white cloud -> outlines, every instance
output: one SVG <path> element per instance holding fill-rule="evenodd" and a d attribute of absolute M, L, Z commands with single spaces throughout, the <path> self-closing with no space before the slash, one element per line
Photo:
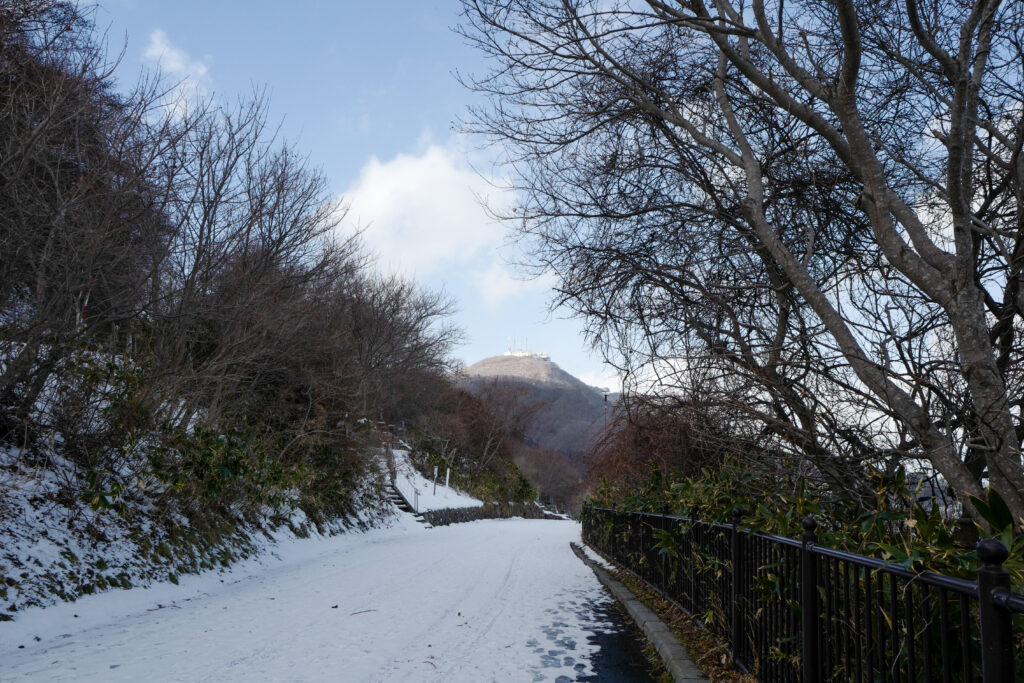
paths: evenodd
<path fill-rule="evenodd" d="M 507 302 L 518 297 L 548 293 L 553 288 L 555 281 L 553 274 L 547 273 L 531 278 L 527 278 L 516 273 L 508 266 L 499 261 L 495 261 L 486 268 L 474 272 L 472 279 L 477 288 L 478 294 L 488 308 L 495 309 Z"/>
<path fill-rule="evenodd" d="M 621 392 L 621 378 L 617 372 L 609 368 L 604 368 L 600 372 L 583 372 L 578 377 L 580 380 L 589 385 L 601 389 L 607 389 L 614 393 Z"/>
<path fill-rule="evenodd" d="M 150 33 L 148 42 L 143 53 L 143 60 L 159 70 L 161 74 L 169 79 L 175 87 L 168 97 L 174 106 L 185 106 L 189 103 L 206 95 L 210 89 L 211 80 L 209 68 L 204 60 L 192 58 L 188 53 L 171 42 L 165 31 L 157 29 Z"/>
<path fill-rule="evenodd" d="M 421 154 L 401 154 L 388 161 L 371 158 L 361 171 L 354 185 L 343 193 L 343 198 L 349 208 L 346 222 L 365 228 L 364 238 L 369 247 L 379 256 L 382 267 L 416 277 L 442 274 L 448 268 L 461 267 L 481 259 L 492 262 L 500 261 L 498 250 L 504 239 L 504 228 L 490 217 L 481 204 L 481 200 L 496 204 L 508 201 L 497 189 L 462 160 L 462 155 L 454 145 L 426 144 Z"/>

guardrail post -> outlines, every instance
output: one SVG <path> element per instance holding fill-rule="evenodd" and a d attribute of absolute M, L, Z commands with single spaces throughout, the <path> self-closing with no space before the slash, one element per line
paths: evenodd
<path fill-rule="evenodd" d="M 813 517 L 805 517 L 802 523 L 804 530 L 802 535 L 801 564 L 802 668 L 802 680 L 806 683 L 814 683 L 820 679 L 819 675 L 818 639 L 819 631 L 818 576 L 816 559 L 811 550 L 818 540 L 816 530 L 818 523 Z"/>
<path fill-rule="evenodd" d="M 669 555 L 666 548 L 666 552 L 660 552 L 660 563 L 661 573 L 660 586 L 666 594 L 670 594 L 669 587 Z M 670 513 L 670 507 L 666 502 L 662 509 L 662 517 L 659 526 L 662 532 L 667 533 L 670 529 L 671 523 L 668 517 Z"/>
<path fill-rule="evenodd" d="M 982 676 L 984 683 L 1009 683 L 1014 681 L 1014 660 L 1012 630 L 1012 618 L 1010 612 L 997 602 L 997 595 L 1010 593 L 1010 576 L 1002 566 L 1009 554 L 1007 548 L 997 539 L 991 538 L 979 541 L 976 547 L 978 557 L 983 563 L 978 572 L 979 617 L 982 667 Z"/>
<path fill-rule="evenodd" d="M 684 605 L 691 613 L 696 612 L 699 603 L 698 590 L 699 582 L 697 565 L 694 561 L 696 543 L 694 537 L 694 533 L 698 523 L 699 509 L 697 505 L 692 505 L 689 511 L 689 524 L 679 542 L 685 542 L 686 556 L 680 558 L 680 570 L 685 572 L 685 586 L 684 591 L 687 596 L 688 602 Z"/>
<path fill-rule="evenodd" d="M 738 654 L 742 635 L 741 612 L 739 605 L 740 583 L 742 567 L 740 523 L 744 512 L 741 507 L 735 507 L 732 512 L 731 549 L 732 572 L 731 577 L 731 599 L 730 603 L 731 641 L 732 651 L 734 660 L 738 659 Z"/>
<path fill-rule="evenodd" d="M 619 540 L 620 531 L 619 529 L 620 515 L 620 505 L 616 502 L 612 508 L 611 520 L 612 519 L 610 540 L 609 543 L 609 551 L 612 557 L 618 562 L 622 564 L 627 564 L 624 560 L 624 550 L 620 547 Z"/>

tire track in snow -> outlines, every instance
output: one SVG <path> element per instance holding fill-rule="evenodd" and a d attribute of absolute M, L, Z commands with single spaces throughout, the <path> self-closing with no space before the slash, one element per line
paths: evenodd
<path fill-rule="evenodd" d="M 440 681 L 449 681 L 457 672 L 474 665 L 474 656 L 503 619 L 510 602 L 514 599 L 521 577 L 518 571 L 522 561 L 518 552 L 512 559 L 501 583 L 495 590 L 487 605 L 482 606 L 481 614 L 485 615 L 483 627 L 479 627 L 466 621 L 467 628 L 471 628 L 473 635 L 470 641 L 461 643 L 456 649 L 455 656 L 451 657 L 452 661 L 435 680 Z"/>
<path fill-rule="evenodd" d="M 578 598 L 600 600 L 603 592 L 593 575 L 568 549 L 569 540 L 579 540 L 577 524 L 545 520 L 494 520 L 426 530 L 414 525 L 326 539 L 314 539 L 281 549 L 282 564 L 275 560 L 238 581 L 228 577 L 182 577 L 183 586 L 159 586 L 160 602 L 170 609 L 154 609 L 144 590 L 134 594 L 131 611 L 111 612 L 109 618 L 84 612 L 121 604 L 116 594 L 99 595 L 72 605 L 60 605 L 21 622 L 0 624 L 0 676 L 1 680 L 150 681 L 426 681 L 553 680 L 561 674 L 573 681 L 579 672 L 549 652 L 560 643 L 574 642 L 574 663 L 587 662 L 594 650 L 587 642 L 587 625 L 570 603 Z M 47 622 L 44 641 L 36 643 L 28 624 Z M 541 656 L 537 643 L 551 643 Z M 72 612 L 82 612 L 87 619 L 72 619 Z M 299 554 L 290 562 L 288 552 Z"/>

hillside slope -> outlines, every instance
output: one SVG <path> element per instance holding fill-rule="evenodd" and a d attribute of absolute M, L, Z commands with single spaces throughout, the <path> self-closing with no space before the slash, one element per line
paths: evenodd
<path fill-rule="evenodd" d="M 606 419 L 607 405 L 601 390 L 588 385 L 565 371 L 547 357 L 540 354 L 507 354 L 487 358 L 471 365 L 464 370 L 466 377 L 464 384 L 471 390 L 479 389 L 485 382 L 497 382 L 517 387 L 523 394 L 522 400 L 529 404 L 537 404 L 537 409 L 526 431 L 525 440 L 530 444 L 572 455 L 585 453 Z"/>

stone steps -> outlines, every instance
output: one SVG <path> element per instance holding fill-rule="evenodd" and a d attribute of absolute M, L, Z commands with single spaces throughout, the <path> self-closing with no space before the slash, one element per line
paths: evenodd
<path fill-rule="evenodd" d="M 421 513 L 416 513 L 400 493 L 392 482 L 388 496 L 389 500 L 401 511 L 411 513 L 418 522 L 422 524 L 427 528 L 434 528 L 423 517 Z"/>

